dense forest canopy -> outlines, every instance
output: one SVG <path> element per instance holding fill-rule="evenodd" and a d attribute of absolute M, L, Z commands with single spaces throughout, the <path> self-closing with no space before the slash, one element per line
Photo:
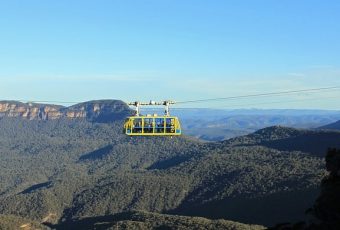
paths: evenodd
<path fill-rule="evenodd" d="M 38 221 L 44 220 L 52 224 L 66 223 L 75 218 L 79 218 L 112 215 L 132 210 L 142 210 L 152 212 L 227 219 L 247 223 L 269 225 L 284 221 L 293 221 L 303 218 L 303 211 L 310 207 L 318 192 L 318 186 L 325 173 L 320 147 L 315 153 L 314 148 L 292 148 L 285 142 L 291 139 L 304 140 L 316 146 L 324 142 L 314 143 L 312 136 L 329 140 L 329 136 L 335 136 L 333 143 L 325 142 L 335 147 L 339 146 L 338 138 L 340 133 L 336 131 L 312 131 L 278 127 L 267 128 L 250 135 L 216 143 L 206 143 L 183 136 L 174 138 L 162 137 L 129 137 L 122 134 L 122 120 L 108 123 L 91 122 L 81 119 L 62 119 L 47 121 L 5 117 L 0 119 L 0 176 L 0 213 L 19 216 Z"/>

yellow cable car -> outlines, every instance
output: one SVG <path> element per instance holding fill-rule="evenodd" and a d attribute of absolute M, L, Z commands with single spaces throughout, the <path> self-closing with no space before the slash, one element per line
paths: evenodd
<path fill-rule="evenodd" d="M 174 116 L 170 116 L 169 111 L 169 104 L 175 104 L 171 101 L 166 101 L 162 103 L 157 103 L 152 101 L 149 103 L 142 103 L 138 102 L 130 103 L 128 104 L 136 106 L 136 115 L 127 118 L 124 124 L 124 131 L 126 135 L 135 136 L 170 136 L 181 135 L 181 128 L 180 123 L 178 118 Z M 165 105 L 165 116 L 159 116 L 155 114 L 153 115 L 145 115 L 147 116 L 140 115 L 140 105 Z"/>

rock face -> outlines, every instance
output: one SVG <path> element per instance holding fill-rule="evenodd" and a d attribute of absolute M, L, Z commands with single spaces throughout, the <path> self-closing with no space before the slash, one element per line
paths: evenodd
<path fill-rule="evenodd" d="M 326 168 L 329 173 L 329 175 L 323 179 L 321 186 L 321 193 L 311 210 L 312 214 L 322 223 L 319 226 L 323 227 L 319 229 L 340 229 L 340 196 L 339 198 L 340 190 L 340 150 L 330 149 L 327 154 L 326 159 Z"/>
<path fill-rule="evenodd" d="M 31 103 L 23 103 L 15 101 L 1 101 L 0 104 L 0 117 L 20 117 L 31 120 L 38 119 L 44 120 L 51 119 L 56 119 L 62 117 L 63 113 L 60 111 L 64 108 L 62 106 L 54 105 L 35 104 Z"/>
<path fill-rule="evenodd" d="M 96 101 L 91 101 L 78 104 L 68 107 L 66 107 L 59 105 L 39 104 L 35 103 L 24 103 L 16 101 L 0 101 L 0 117 L 18 117 L 31 120 L 53 120 L 63 118 L 67 118 L 72 119 L 81 118 L 96 122 L 108 122 L 123 118 L 131 114 L 132 112 L 128 106 L 124 102 L 117 100 L 98 100 Z"/>
<path fill-rule="evenodd" d="M 329 149 L 326 156 L 326 170 L 330 173 L 322 180 L 321 187 L 321 191 L 312 208 L 309 208 L 306 213 L 312 216 L 307 223 L 304 221 L 297 223 L 287 223 L 281 224 L 269 229 L 276 230 L 324 230 L 322 229 L 336 230 L 340 229 L 340 164 L 340 149 Z"/>

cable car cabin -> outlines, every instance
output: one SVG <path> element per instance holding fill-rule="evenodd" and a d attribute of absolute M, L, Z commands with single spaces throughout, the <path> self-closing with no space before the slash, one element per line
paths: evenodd
<path fill-rule="evenodd" d="M 171 116 L 133 116 L 127 118 L 124 125 L 124 130 L 127 135 L 134 136 L 168 136 L 181 135 L 181 129 L 179 121 L 177 117 Z"/>

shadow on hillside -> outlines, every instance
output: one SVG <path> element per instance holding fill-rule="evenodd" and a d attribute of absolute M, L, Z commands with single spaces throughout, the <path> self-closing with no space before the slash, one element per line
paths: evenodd
<path fill-rule="evenodd" d="M 31 186 L 28 188 L 22 191 L 21 194 L 27 194 L 33 192 L 37 190 L 46 188 L 50 188 L 52 183 L 53 182 L 49 181 L 47 182 L 41 183 Z"/>
<path fill-rule="evenodd" d="M 272 226 L 277 223 L 297 221 L 305 218 L 305 210 L 311 206 L 319 193 L 319 188 L 309 188 L 311 189 L 289 192 L 283 192 L 256 198 L 247 198 L 243 197 L 229 198 L 217 201 L 197 204 L 192 203 L 188 200 L 186 200 L 177 208 L 168 212 L 170 214 L 193 216 L 199 216 L 212 219 L 217 219 L 221 218 L 248 224 L 259 224 L 267 226 Z"/>
<path fill-rule="evenodd" d="M 152 170 L 156 169 L 161 170 L 169 169 L 170 168 L 178 165 L 189 160 L 194 156 L 192 155 L 181 155 L 183 156 L 179 156 L 171 157 L 171 158 L 159 161 L 156 162 L 147 168 L 148 170 Z"/>
<path fill-rule="evenodd" d="M 52 224 L 46 223 L 44 224 L 51 228 L 59 230 L 64 229 L 80 229 L 85 230 L 96 229 L 100 230 L 101 229 L 106 229 L 114 226 L 116 222 L 121 221 L 127 220 L 131 219 L 131 213 L 127 212 L 128 213 L 121 213 L 113 215 L 100 216 L 92 217 L 88 217 L 83 219 L 79 219 L 69 220 L 65 222 L 58 224 L 54 225 Z"/>
<path fill-rule="evenodd" d="M 109 154 L 112 150 L 113 149 L 113 145 L 108 145 L 104 147 L 103 147 L 91 152 L 81 156 L 79 159 L 79 161 L 94 160 L 101 159 L 105 156 Z"/>

